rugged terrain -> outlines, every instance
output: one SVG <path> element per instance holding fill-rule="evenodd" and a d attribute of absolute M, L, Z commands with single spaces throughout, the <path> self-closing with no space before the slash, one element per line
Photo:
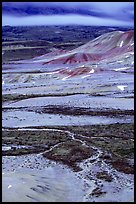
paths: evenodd
<path fill-rule="evenodd" d="M 42 35 L 39 40 L 33 37 L 32 32 L 27 28 L 5 27 L 3 30 L 3 55 L 2 78 L 2 107 L 3 111 L 2 118 L 2 139 L 3 145 L 2 149 L 3 159 L 3 202 L 8 201 L 25 201 L 34 202 L 51 201 L 60 202 L 64 201 L 89 202 L 122 202 L 133 201 L 134 180 L 133 176 L 134 172 L 134 122 L 133 118 L 134 112 L 134 80 L 133 82 L 134 70 L 133 64 L 134 58 L 134 35 L 133 30 L 114 28 L 100 28 L 65 27 L 40 28 Z M 50 40 L 47 37 L 46 33 L 51 33 Z M 12 196 L 7 197 L 7 192 L 11 192 Z M 63 36 L 63 32 L 69 33 Z M 60 34 L 63 40 L 59 40 Z M 57 39 L 52 38 L 57 35 Z M 13 40 L 11 36 L 15 36 Z"/>

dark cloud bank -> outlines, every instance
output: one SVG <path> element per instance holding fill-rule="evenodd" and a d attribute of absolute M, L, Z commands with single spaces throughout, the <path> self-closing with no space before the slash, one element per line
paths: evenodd
<path fill-rule="evenodd" d="M 85 25 L 92 25 L 113 26 L 128 26 L 133 27 L 134 19 L 134 2 L 38 2 L 2 2 L 2 25 L 40 25 L 66 25 L 70 24 Z"/>

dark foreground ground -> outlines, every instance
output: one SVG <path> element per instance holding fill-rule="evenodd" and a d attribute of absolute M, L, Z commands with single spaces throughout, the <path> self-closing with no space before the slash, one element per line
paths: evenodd
<path fill-rule="evenodd" d="M 81 171 L 77 164 L 79 162 L 85 159 L 89 158 L 96 153 L 96 149 L 92 148 L 94 146 L 102 150 L 103 153 L 99 157 L 108 163 L 110 163 L 116 170 L 129 174 L 134 174 L 134 164 L 129 161 L 134 159 L 134 129 L 133 124 L 112 124 L 110 125 L 98 125 L 75 127 L 50 127 L 50 131 L 45 127 L 38 127 L 36 131 L 24 130 L 19 131 L 16 129 L 3 130 L 2 137 L 3 135 L 3 146 L 11 146 L 11 149 L 3 151 L 3 156 L 11 155 L 13 156 L 27 154 L 38 153 L 42 153 L 43 156 L 49 159 L 57 161 L 67 165 L 72 168 L 76 171 Z M 55 133 L 53 129 L 56 129 Z M 45 128 L 45 130 L 41 129 Z M 85 143 L 85 145 L 82 144 Z"/>

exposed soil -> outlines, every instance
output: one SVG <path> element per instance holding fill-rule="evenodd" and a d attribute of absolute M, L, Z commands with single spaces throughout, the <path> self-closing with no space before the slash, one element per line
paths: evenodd
<path fill-rule="evenodd" d="M 90 195 L 93 196 L 99 197 L 100 196 L 104 194 L 105 194 L 107 193 L 103 191 L 98 187 L 94 189 Z"/>
<path fill-rule="evenodd" d="M 130 115 L 134 115 L 134 110 L 119 110 L 121 109 L 113 110 L 109 109 L 101 110 L 91 110 L 90 108 L 72 107 L 64 106 L 54 105 L 50 105 L 48 106 L 40 107 L 36 107 L 30 108 L 32 107 L 24 108 L 25 107 L 15 108 L 10 107 L 6 108 L 3 108 L 3 112 L 4 111 L 12 109 L 20 110 L 35 111 L 37 113 L 41 113 L 41 114 L 46 113 L 53 114 L 51 113 L 55 114 L 72 115 L 76 116 L 77 115 L 83 115 L 100 116 L 113 116 Z"/>
<path fill-rule="evenodd" d="M 112 179 L 112 175 L 109 175 L 109 173 L 105 171 L 101 172 L 98 172 L 96 176 L 98 179 L 104 180 L 108 182 L 110 182 L 114 179 Z"/>
<path fill-rule="evenodd" d="M 51 151 L 44 153 L 43 152 L 43 156 L 48 158 L 49 159 L 61 162 L 71 167 L 76 171 L 78 171 L 83 170 L 75 164 L 77 163 L 75 162 L 79 162 L 93 155 L 94 151 L 94 150 L 88 147 L 83 147 L 80 142 L 79 142 L 72 141 L 61 144 L 55 148 Z"/>

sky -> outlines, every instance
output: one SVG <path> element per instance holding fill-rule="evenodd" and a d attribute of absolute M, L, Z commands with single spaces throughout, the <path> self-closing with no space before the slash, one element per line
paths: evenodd
<path fill-rule="evenodd" d="M 7 25 L 13 26 L 44 25 L 69 25 L 73 24 L 80 25 L 107 26 L 115 26 L 134 27 L 134 2 L 2 2 L 2 26 Z"/>

